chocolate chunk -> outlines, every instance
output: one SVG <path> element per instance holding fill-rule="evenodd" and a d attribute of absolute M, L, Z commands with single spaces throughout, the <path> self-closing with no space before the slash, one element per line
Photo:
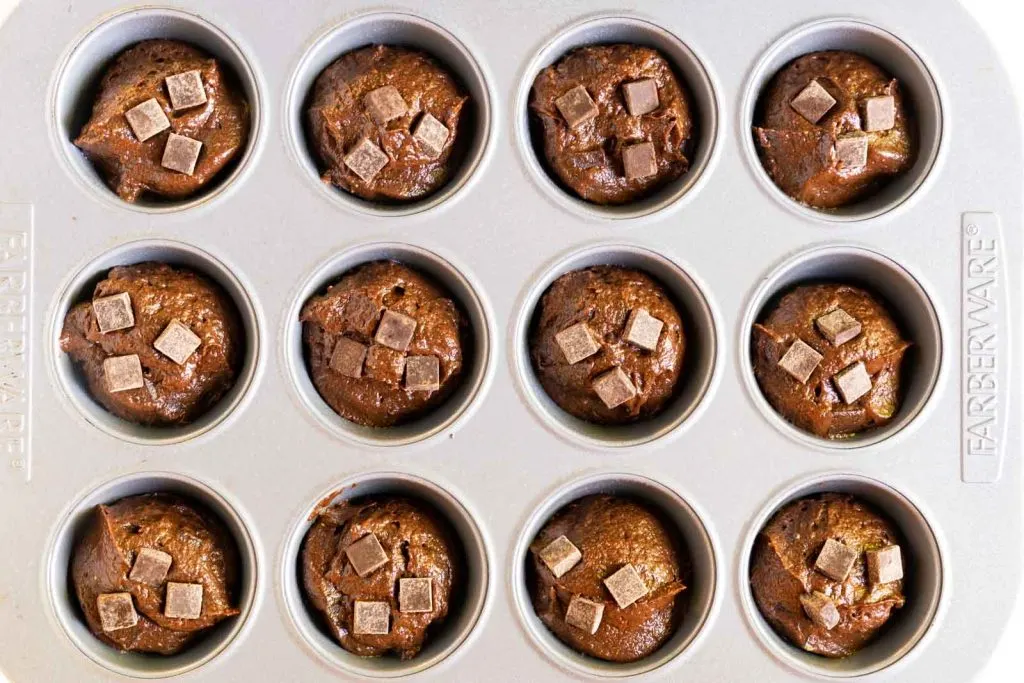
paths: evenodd
<path fill-rule="evenodd" d="M 592 635 L 597 632 L 603 616 L 604 604 L 586 599 L 579 596 L 573 596 L 566 611 L 565 622 L 569 625 L 582 630 Z"/>
<path fill-rule="evenodd" d="M 431 114 L 425 113 L 420 119 L 412 135 L 428 152 L 433 159 L 440 156 L 450 135 L 448 128 Z"/>
<path fill-rule="evenodd" d="M 820 592 L 816 592 L 800 595 L 800 601 L 805 613 L 813 623 L 827 630 L 832 630 L 840 623 L 840 615 L 836 605 L 829 597 Z"/>
<path fill-rule="evenodd" d="M 626 340 L 644 349 L 651 351 L 656 350 L 657 346 L 664 323 L 650 314 L 646 309 L 639 308 L 632 310 L 626 324 L 625 335 Z"/>
<path fill-rule="evenodd" d="M 166 578 L 172 562 L 172 556 L 166 552 L 150 548 L 142 548 L 137 553 L 129 576 L 129 580 L 153 586 L 160 586 Z"/>
<path fill-rule="evenodd" d="M 364 363 L 367 355 L 368 346 L 342 336 L 336 343 L 328 366 L 338 374 L 358 380 L 362 375 Z"/>
<path fill-rule="evenodd" d="M 387 564 L 389 560 L 388 556 L 379 542 L 375 534 L 371 532 L 349 545 L 345 550 L 346 556 L 359 577 L 363 578 Z"/>
<path fill-rule="evenodd" d="M 164 614 L 167 618 L 194 620 L 200 618 L 202 612 L 203 596 L 204 590 L 202 584 L 167 582 L 166 590 Z"/>
<path fill-rule="evenodd" d="M 555 104 L 561 114 L 568 124 L 570 128 L 574 128 L 581 124 L 591 120 L 597 116 L 599 112 L 596 105 L 583 85 L 577 85 L 555 100 Z"/>
<path fill-rule="evenodd" d="M 835 153 L 839 168 L 847 170 L 856 170 L 866 166 L 868 154 L 868 136 L 862 133 L 856 133 L 837 137 L 835 144 Z"/>
<path fill-rule="evenodd" d="M 593 379 L 592 387 L 599 397 L 610 410 L 636 397 L 637 389 L 626 374 L 619 366 Z"/>
<path fill-rule="evenodd" d="M 201 339 L 186 325 L 175 319 L 169 323 L 153 343 L 153 347 L 180 365 L 184 365 L 188 359 L 201 345 Z"/>
<path fill-rule="evenodd" d="M 202 146 L 203 142 L 171 132 L 168 138 L 160 164 L 165 168 L 191 176 L 194 172 Z"/>
<path fill-rule="evenodd" d="M 160 104 L 154 97 L 126 111 L 125 116 L 133 132 L 138 140 L 143 142 L 168 129 L 171 125 Z"/>
<path fill-rule="evenodd" d="M 404 116 L 408 111 L 407 105 L 396 87 L 387 85 L 367 93 L 364 97 L 363 102 L 369 114 L 378 125 L 383 125 L 394 119 Z"/>
<path fill-rule="evenodd" d="M 349 152 L 343 159 L 344 164 L 354 173 L 365 182 L 369 183 L 387 164 L 389 160 L 388 156 L 376 145 L 367 138 L 362 138 Z"/>
<path fill-rule="evenodd" d="M 858 553 L 844 544 L 833 539 L 827 539 L 815 562 L 815 569 L 826 576 L 836 581 L 845 581 L 849 574 L 857 558 Z"/>
<path fill-rule="evenodd" d="M 623 147 L 622 156 L 625 176 L 629 181 L 654 176 L 657 172 L 657 164 L 655 146 L 650 142 L 643 142 Z"/>
<path fill-rule="evenodd" d="M 883 584 L 901 580 L 904 576 L 900 545 L 891 545 L 879 550 L 867 551 L 866 557 L 869 580 L 871 584 Z"/>
<path fill-rule="evenodd" d="M 815 322 L 818 329 L 830 342 L 834 346 L 840 346 L 853 339 L 861 333 L 862 327 L 858 321 L 841 308 L 837 309 L 817 318 Z"/>
<path fill-rule="evenodd" d="M 440 378 L 439 359 L 434 356 L 411 356 L 406 359 L 405 366 L 405 387 L 407 391 L 435 391 L 439 390 Z"/>
<path fill-rule="evenodd" d="M 137 354 L 109 357 L 103 361 L 103 371 L 108 391 L 112 393 L 142 388 L 144 384 L 144 377 L 140 360 Z"/>
<path fill-rule="evenodd" d="M 805 384 L 823 359 L 823 355 L 798 338 L 790 347 L 777 364 L 781 368 L 800 383 Z"/>
<path fill-rule="evenodd" d="M 97 608 L 101 623 L 101 627 L 104 632 L 109 632 L 134 627 L 138 622 L 138 615 L 135 609 L 131 594 L 127 592 L 111 593 L 98 595 L 96 600 Z"/>
<path fill-rule="evenodd" d="M 354 604 L 353 627 L 353 633 L 357 635 L 385 635 L 389 633 L 390 607 L 386 602 L 356 600 Z"/>
<path fill-rule="evenodd" d="M 132 328 L 135 323 L 131 302 L 130 295 L 126 292 L 93 300 L 92 305 L 94 316 L 101 333 L 105 333 L 118 330 Z"/>
<path fill-rule="evenodd" d="M 572 365 L 585 359 L 595 354 L 600 350 L 600 346 L 585 322 L 580 322 L 562 330 L 555 334 L 555 340 L 565 356 L 567 363 Z"/>
<path fill-rule="evenodd" d="M 562 535 L 543 548 L 538 554 L 539 558 L 549 569 L 556 578 L 560 578 L 579 563 L 583 559 L 580 551 L 566 536 Z"/>
<path fill-rule="evenodd" d="M 657 109 L 660 104 L 657 85 L 654 79 L 644 79 L 623 84 L 623 93 L 627 108 L 631 116 L 637 117 L 651 112 Z"/>
<path fill-rule="evenodd" d="M 394 350 L 403 352 L 407 351 L 412 339 L 418 322 L 414 318 L 386 309 L 377 328 L 374 339 L 377 343 Z"/>
<path fill-rule="evenodd" d="M 643 597 L 648 593 L 648 589 L 643 580 L 632 564 L 627 564 L 604 580 L 605 585 L 618 605 L 620 609 L 624 609 Z"/>
<path fill-rule="evenodd" d="M 432 595 L 432 578 L 400 578 L 399 583 L 399 608 L 401 612 L 418 613 L 428 613 L 433 610 Z"/>
<path fill-rule="evenodd" d="M 863 362 L 857 362 L 836 374 L 834 378 L 835 383 L 846 404 L 853 404 L 860 398 L 870 392 L 872 388 L 872 381 Z"/>
<path fill-rule="evenodd" d="M 175 111 L 200 105 L 207 102 L 207 96 L 203 84 L 200 70 L 192 70 L 166 77 L 165 82 L 172 108 Z"/>
<path fill-rule="evenodd" d="M 817 80 L 812 80 L 790 103 L 791 107 L 812 124 L 817 124 L 832 108 L 837 102 Z"/>
<path fill-rule="evenodd" d="M 869 97 L 864 100 L 864 131 L 871 132 L 887 131 L 895 127 L 896 110 L 895 99 L 891 94 L 886 96 Z"/>

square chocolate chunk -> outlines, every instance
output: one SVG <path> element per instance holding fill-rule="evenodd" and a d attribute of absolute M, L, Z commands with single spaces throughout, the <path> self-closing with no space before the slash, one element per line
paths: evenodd
<path fill-rule="evenodd" d="M 892 545 L 881 549 L 867 552 L 866 557 L 869 581 L 872 585 L 889 583 L 900 580 L 904 577 L 904 573 L 900 546 Z"/>
<path fill-rule="evenodd" d="M 852 404 L 872 390 L 872 381 L 863 362 L 857 362 L 836 374 L 834 378 L 835 383 L 846 404 Z"/>
<path fill-rule="evenodd" d="M 592 387 L 599 397 L 609 409 L 613 409 L 635 397 L 637 393 L 637 389 L 626 374 L 619 366 L 593 379 Z"/>
<path fill-rule="evenodd" d="M 658 342 L 664 325 L 662 321 L 652 316 L 646 309 L 639 308 L 632 310 L 626 324 L 625 337 L 627 341 L 649 351 L 653 351 L 657 349 Z"/>
<path fill-rule="evenodd" d="M 805 613 L 813 623 L 827 630 L 832 630 L 840 623 L 840 615 L 836 605 L 829 597 L 820 592 L 816 592 L 800 595 L 800 601 Z"/>
<path fill-rule="evenodd" d="M 806 384 L 812 374 L 822 360 L 824 356 L 798 338 L 790 347 L 777 364 L 781 368 L 800 383 Z"/>
<path fill-rule="evenodd" d="M 625 177 L 629 180 L 635 180 L 649 177 L 657 174 L 657 162 L 655 148 L 652 142 L 643 142 L 623 147 L 622 156 Z"/>
<path fill-rule="evenodd" d="M 570 128 L 574 128 L 596 117 L 599 112 L 595 103 L 583 85 L 577 85 L 555 100 L 555 104 L 561 114 L 568 124 Z"/>
<path fill-rule="evenodd" d="M 877 132 L 891 130 L 895 125 L 896 109 L 894 96 L 890 95 L 870 97 L 864 100 L 864 132 Z"/>
<path fill-rule="evenodd" d="M 374 341 L 383 346 L 402 352 L 407 351 L 413 337 L 417 324 L 416 319 L 390 310 L 385 310 L 375 334 Z"/>
<path fill-rule="evenodd" d="M 154 348 L 180 365 L 185 365 L 188 359 L 201 346 L 201 339 L 186 325 L 174 318 L 165 328 L 153 343 Z"/>
<path fill-rule="evenodd" d="M 176 111 L 200 105 L 207 102 L 207 95 L 203 85 L 201 74 L 199 70 L 193 70 L 166 77 L 165 82 L 172 108 Z"/>
<path fill-rule="evenodd" d="M 385 635 L 389 633 L 390 619 L 390 607 L 387 602 L 355 600 L 354 604 L 353 633 L 360 635 Z"/>
<path fill-rule="evenodd" d="M 413 136 L 433 159 L 440 156 L 450 135 L 448 128 L 431 114 L 425 113 L 420 119 L 413 132 Z"/>
<path fill-rule="evenodd" d="M 329 364 L 330 368 L 339 374 L 358 380 L 362 375 L 368 349 L 366 345 L 342 336 L 336 343 Z"/>
<path fill-rule="evenodd" d="M 815 322 L 818 329 L 830 342 L 834 346 L 840 346 L 857 337 L 862 332 L 862 325 L 842 308 L 838 308 L 817 318 Z"/>
<path fill-rule="evenodd" d="M 560 578 L 579 563 L 583 559 L 580 551 L 566 536 L 562 535 L 543 548 L 538 554 L 539 558 L 549 569 L 556 578 Z"/>
<path fill-rule="evenodd" d="M 389 158 L 385 152 L 367 138 L 362 138 L 348 153 L 343 160 L 344 164 L 356 175 L 368 184 L 389 162 Z"/>
<path fill-rule="evenodd" d="M 202 584 L 167 582 L 166 589 L 164 615 L 169 618 L 193 620 L 201 618 L 204 590 Z"/>
<path fill-rule="evenodd" d="M 603 616 L 604 604 L 586 599 L 579 596 L 573 596 L 566 611 L 565 622 L 569 625 L 582 630 L 592 635 L 596 633 L 600 625 Z"/>
<path fill-rule="evenodd" d="M 620 608 L 624 609 L 643 597 L 648 593 L 648 589 L 643 580 L 632 564 L 627 564 L 605 579 L 604 583 Z"/>
<path fill-rule="evenodd" d="M 813 80 L 791 101 L 790 106 L 808 121 L 813 124 L 817 124 L 832 108 L 837 102 L 817 80 Z"/>
<path fill-rule="evenodd" d="M 410 391 L 438 391 L 440 382 L 440 376 L 439 359 L 435 356 L 409 356 L 405 363 L 405 390 Z"/>
<path fill-rule="evenodd" d="M 171 124 L 159 103 L 154 97 L 126 111 L 125 116 L 129 125 L 138 140 L 143 142 L 168 129 Z"/>
<path fill-rule="evenodd" d="M 137 354 L 110 357 L 103 360 L 103 371 L 108 391 L 112 393 L 142 388 L 144 384 L 144 378 L 140 359 Z"/>
<path fill-rule="evenodd" d="M 201 141 L 171 132 L 168 138 L 160 164 L 165 168 L 191 176 L 194 172 L 202 146 Z"/>
<path fill-rule="evenodd" d="M 399 608 L 401 612 L 418 613 L 428 613 L 433 610 L 432 595 L 432 578 L 400 578 L 399 583 Z"/>
<path fill-rule="evenodd" d="M 863 133 L 855 133 L 838 137 L 835 144 L 835 154 L 840 169 L 849 170 L 856 170 L 866 167 L 868 155 L 868 136 Z"/>
<path fill-rule="evenodd" d="M 660 104 L 657 85 L 654 79 L 643 79 L 623 84 L 623 93 L 627 108 L 631 116 L 638 117 L 656 110 Z"/>
<path fill-rule="evenodd" d="M 388 556 L 374 533 L 371 532 L 349 545 L 345 550 L 346 555 L 359 577 L 363 578 L 387 564 L 389 560 Z"/>
<path fill-rule="evenodd" d="M 103 632 L 115 631 L 135 626 L 138 622 L 138 615 L 135 609 L 131 594 L 126 592 L 112 593 L 98 595 L 96 602 Z"/>
<path fill-rule="evenodd" d="M 92 302 L 93 313 L 101 333 L 106 333 L 118 330 L 132 328 L 135 323 L 130 296 L 127 292 L 96 299 Z"/>
<path fill-rule="evenodd" d="M 394 119 L 404 116 L 408 111 L 408 106 L 395 86 L 387 85 L 367 93 L 364 97 L 363 102 L 369 114 L 378 125 L 383 125 Z"/>
<path fill-rule="evenodd" d="M 143 548 L 137 553 L 129 576 L 129 580 L 153 586 L 158 586 L 162 585 L 167 576 L 170 567 L 172 563 L 172 556 L 166 552 L 151 548 Z"/>
<path fill-rule="evenodd" d="M 826 576 L 836 581 L 845 581 L 853 567 L 858 556 L 857 552 L 840 542 L 833 539 L 827 539 L 815 562 L 815 569 Z"/>
<path fill-rule="evenodd" d="M 555 334 L 555 340 L 570 365 L 577 363 L 595 354 L 600 350 L 600 346 L 585 322 L 579 322 Z"/>

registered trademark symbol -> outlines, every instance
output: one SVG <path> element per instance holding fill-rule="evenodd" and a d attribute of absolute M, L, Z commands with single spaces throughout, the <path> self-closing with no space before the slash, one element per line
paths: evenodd
<path fill-rule="evenodd" d="M 971 236 L 977 235 L 979 231 L 977 225 L 973 224 L 969 224 L 966 228 L 967 234 Z"/>

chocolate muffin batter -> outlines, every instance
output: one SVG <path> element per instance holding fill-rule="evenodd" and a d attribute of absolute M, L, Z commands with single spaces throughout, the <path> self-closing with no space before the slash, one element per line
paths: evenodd
<path fill-rule="evenodd" d="M 685 610 L 684 583 L 688 567 L 678 539 L 658 513 L 647 505 L 634 499 L 602 494 L 580 498 L 557 512 L 544 526 L 530 545 L 528 582 L 534 608 L 541 621 L 563 642 L 579 652 L 611 662 L 633 662 L 651 654 L 670 638 L 682 619 Z M 646 595 L 624 609 L 619 608 L 603 581 L 626 564 L 632 564 L 648 590 Z M 566 536 L 583 556 L 576 565 L 558 578 L 540 558 L 540 552 L 559 536 Z M 565 622 L 566 609 L 575 595 L 604 604 L 603 616 L 595 635 Z"/>
<path fill-rule="evenodd" d="M 461 548 L 447 522 L 431 506 L 414 499 L 386 496 L 369 496 L 329 506 L 318 513 L 304 540 L 301 555 L 301 570 L 307 599 L 333 637 L 348 651 L 361 656 L 396 654 L 402 659 L 414 658 L 446 617 L 461 588 L 464 575 L 464 562 Z M 379 635 L 354 633 L 353 613 L 356 601 L 386 602 L 390 608 L 388 633 Z M 387 556 L 384 565 L 361 578 L 345 553 L 347 547 L 373 533 Z M 432 602 L 430 611 L 417 612 L 400 611 L 399 584 L 401 578 L 430 578 Z"/>
<path fill-rule="evenodd" d="M 605 425 L 625 424 L 653 417 L 662 411 L 673 396 L 683 367 L 685 334 L 680 314 L 662 286 L 646 273 L 618 266 L 602 265 L 570 272 L 557 279 L 543 295 L 534 318 L 530 339 L 531 359 L 539 381 L 550 398 L 565 411 L 582 420 Z M 594 379 L 620 367 L 636 389 L 636 396 L 610 409 L 594 390 Z M 581 321 L 589 327 L 598 349 L 595 354 L 571 364 L 555 336 Z M 643 309 L 664 324 L 653 351 L 638 346 L 626 339 L 627 324 L 634 309 Z"/>
<path fill-rule="evenodd" d="M 841 51 L 827 51 L 808 54 L 794 60 L 775 76 L 760 98 L 753 132 L 764 167 L 777 186 L 794 199 L 814 208 L 834 210 L 869 197 L 895 177 L 912 168 L 917 151 L 916 130 L 910 108 L 905 101 L 899 82 L 875 63 L 860 54 Z M 813 123 L 793 108 L 793 100 L 815 80 L 836 102 L 819 121 Z M 866 123 L 866 99 L 880 96 L 892 96 L 896 116 L 892 128 L 872 131 Z M 867 135 L 867 162 L 864 166 L 843 164 L 837 157 L 836 141 L 847 135 Z"/>
<path fill-rule="evenodd" d="M 534 81 L 529 106 L 540 125 L 544 153 L 551 170 L 566 187 L 583 199 L 601 205 L 625 204 L 648 196 L 685 173 L 689 168 L 696 128 L 688 93 L 665 58 L 654 49 L 638 45 L 616 44 L 587 46 L 576 49 L 539 73 Z M 573 127 L 561 112 L 556 101 L 577 86 L 583 86 L 596 106 L 596 116 Z M 637 178 L 627 178 L 623 161 L 623 148 L 643 142 L 653 143 L 656 162 L 655 173 Z M 652 78 L 657 86 L 657 107 L 651 111 L 637 116 L 631 115 L 624 94 L 623 85 Z"/>
<path fill-rule="evenodd" d="M 790 503 L 776 513 L 758 536 L 751 559 L 750 574 L 751 587 L 760 612 L 779 634 L 804 650 L 829 657 L 843 657 L 855 653 L 871 641 L 891 616 L 892 610 L 900 608 L 905 604 L 902 580 L 873 584 L 869 581 L 865 552 L 900 544 L 900 534 L 892 522 L 868 504 L 848 494 L 826 493 L 812 496 Z M 815 569 L 815 562 L 827 539 L 839 541 L 858 554 L 846 580 L 837 581 Z M 811 621 L 801 605 L 800 596 L 819 591 L 836 604 L 840 619 L 838 625 L 829 630 Z"/>
<path fill-rule="evenodd" d="M 323 181 L 367 200 L 390 202 L 405 202 L 425 198 L 445 185 L 456 170 L 464 145 L 465 132 L 460 128 L 468 111 L 469 98 L 461 85 L 449 71 L 423 52 L 391 45 L 372 45 L 345 54 L 325 69 L 315 82 L 307 112 L 310 140 L 321 165 Z M 361 177 L 346 162 L 346 157 L 364 140 L 376 146 L 386 164 L 370 178 Z M 366 97 L 385 86 L 396 87 L 402 103 L 389 121 L 376 116 Z M 415 132 L 428 114 L 447 129 L 447 137 L 439 148 L 422 143 Z"/>
<path fill-rule="evenodd" d="M 92 302 L 82 302 L 71 308 L 65 318 L 60 340 L 61 349 L 76 363 L 86 380 L 92 397 L 118 417 L 134 423 L 162 427 L 188 424 L 201 416 L 219 401 L 233 386 L 241 366 L 246 343 L 237 310 L 229 295 L 205 277 L 190 270 L 161 263 L 148 262 L 114 268 L 94 288 L 93 300 L 122 293 L 129 294 L 135 321 L 131 328 L 101 332 Z M 142 367 L 144 387 L 122 391 L 111 391 L 104 370 L 105 359 L 137 354 Z M 176 320 L 186 326 L 201 341 L 198 347 L 181 365 L 153 345 L 171 322 Z"/>
<path fill-rule="evenodd" d="M 202 506 L 172 494 L 157 493 L 133 496 L 96 508 L 84 534 L 74 549 L 70 565 L 71 579 L 87 624 L 95 636 L 107 644 L 124 651 L 170 655 L 180 652 L 221 621 L 239 614 L 237 605 L 239 553 L 235 542 L 220 520 Z M 168 582 L 202 584 L 202 608 L 198 619 L 165 617 L 165 591 Z M 99 595 L 129 592 L 138 615 L 137 625 L 126 628 L 104 631 L 97 603 Z M 153 584 L 129 578 L 139 554 L 145 548 L 170 554 L 172 560 L 165 578 Z"/>
<path fill-rule="evenodd" d="M 187 198 L 209 184 L 245 147 L 249 134 L 250 108 L 239 88 L 218 62 L 200 49 L 183 42 L 168 40 L 147 40 L 130 47 L 117 57 L 102 78 L 90 118 L 74 142 L 99 169 L 112 189 L 125 201 L 134 202 L 147 193 L 170 199 Z M 165 83 L 165 78 L 194 70 L 199 70 L 206 95 L 206 103 L 174 111 Z M 170 123 L 170 128 L 141 142 L 124 116 L 128 110 L 152 98 L 156 99 Z M 171 132 L 202 142 L 202 148 L 192 175 L 165 168 L 160 164 Z"/>
<path fill-rule="evenodd" d="M 468 323 L 459 306 L 443 288 L 426 275 L 394 261 L 378 261 L 361 265 L 348 272 L 324 294 L 312 297 L 304 306 L 300 315 L 310 376 L 319 394 L 340 416 L 357 424 L 374 427 L 387 427 L 409 422 L 438 407 L 460 384 L 470 342 Z M 415 329 L 406 351 L 390 348 L 376 340 L 386 311 L 403 314 L 415 319 Z M 431 390 L 409 390 L 406 369 L 407 360 L 414 357 L 438 358 L 439 364 L 438 386 Z M 355 372 L 344 374 L 331 364 L 338 344 L 345 340 L 364 345 L 365 360 L 357 363 Z"/>
<path fill-rule="evenodd" d="M 816 284 L 797 287 L 785 295 L 752 330 L 752 355 L 754 372 L 762 392 L 776 411 L 796 426 L 818 436 L 835 439 L 846 437 L 887 424 L 898 411 L 901 400 L 901 368 L 905 353 L 911 344 L 902 338 L 899 328 L 882 302 L 865 290 L 847 284 Z M 797 339 L 807 344 L 823 357 L 805 384 L 801 383 L 785 372 L 778 363 Z M 838 309 L 844 310 L 861 325 L 862 331 L 853 339 L 837 346 L 825 337 L 816 322 L 821 316 Z M 871 380 L 871 390 L 848 405 L 837 386 L 836 375 L 862 361 Z"/>

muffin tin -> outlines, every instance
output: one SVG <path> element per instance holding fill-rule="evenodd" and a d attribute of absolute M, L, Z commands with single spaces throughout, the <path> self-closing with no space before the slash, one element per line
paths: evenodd
<path fill-rule="evenodd" d="M 870 680 L 967 680 L 985 663 L 1009 614 L 1020 573 L 1020 369 L 1011 365 L 1021 329 L 1015 295 L 1021 286 L 1021 137 L 1010 86 L 983 34 L 954 0 L 928 5 L 862 0 L 854 17 L 826 15 L 818 2 L 648 2 L 637 12 L 583 2 L 500 4 L 265 3 L 257 10 L 233 0 L 138 8 L 102 0 L 22 4 L 0 29 L 2 124 L 0 128 L 0 278 L 4 307 L 0 423 L 7 455 L 0 469 L 5 551 L 0 563 L 0 667 L 13 681 L 154 678 L 186 674 L 187 680 L 319 680 L 415 675 L 422 680 L 545 680 L 637 676 L 652 680 L 804 680 L 862 676 Z M 57 344 L 63 314 L 112 265 L 151 258 L 194 266 L 221 282 L 240 307 L 248 336 L 245 369 L 235 390 L 208 417 L 186 429 L 163 431 L 127 426 L 91 400 Z M 153 489 L 184 492 L 220 512 L 239 542 L 243 559 L 242 614 L 179 657 L 157 658 L 115 653 L 86 632 L 67 582 L 68 552 L 84 515 L 94 504 Z M 357 262 L 396 256 L 438 277 L 460 300 L 472 321 L 476 352 L 463 389 L 431 417 L 395 431 L 361 430 L 339 420 L 320 400 L 304 373 L 297 312 L 308 295 Z M 418 494 L 445 512 L 462 537 L 470 569 L 465 601 L 421 656 L 409 661 L 354 658 L 328 640 L 301 604 L 295 558 L 312 511 L 331 498 L 387 491 Z M 679 528 L 695 564 L 689 614 L 676 636 L 655 655 L 628 666 L 600 662 L 575 654 L 546 632 L 531 610 L 522 571 L 529 539 L 556 508 L 581 494 L 609 490 L 640 496 L 660 506 Z M 692 172 L 644 202 L 608 210 L 565 195 L 537 157 L 525 105 L 534 74 L 573 46 L 596 41 L 640 42 L 661 48 L 687 82 L 701 119 Z M 320 183 L 302 129 L 302 106 L 314 75 L 340 53 L 370 41 L 404 43 L 430 51 L 456 72 L 475 100 L 470 142 L 460 171 L 444 191 L 416 204 L 382 207 L 354 199 Z M 249 147 L 217 184 L 190 201 L 123 204 L 71 144 L 103 65 L 129 43 L 155 36 L 184 39 L 209 50 L 233 69 L 254 110 Z M 653 422 L 617 431 L 578 423 L 551 405 L 533 376 L 524 344 L 533 307 L 547 283 L 570 268 L 607 261 L 640 266 L 659 277 L 685 308 L 693 344 L 684 387 L 670 410 Z M 818 490 L 854 491 L 896 519 L 910 544 L 909 603 L 877 642 L 850 659 L 831 661 L 805 655 L 780 640 L 756 612 L 746 579 L 750 548 L 760 525 L 785 501 Z M 759 164 L 749 130 L 758 90 L 788 58 L 821 48 L 858 49 L 898 75 L 914 103 L 923 142 L 917 167 L 869 202 L 827 215 L 796 205 L 774 188 Z M 760 395 L 749 366 L 749 324 L 781 288 L 817 276 L 864 281 L 888 299 L 916 343 L 903 410 L 891 426 L 847 442 L 825 442 L 800 433 L 778 418 Z"/>

